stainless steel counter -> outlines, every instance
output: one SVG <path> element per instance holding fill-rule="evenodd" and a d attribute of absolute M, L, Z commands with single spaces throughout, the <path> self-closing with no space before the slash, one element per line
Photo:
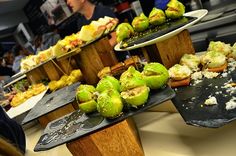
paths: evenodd
<path fill-rule="evenodd" d="M 224 42 L 226 43 L 230 43 L 231 45 L 236 42 L 236 1 L 235 3 L 228 5 L 224 5 L 220 8 L 213 10 L 209 11 L 208 15 L 201 20 L 203 21 L 193 26 L 188 29 L 190 31 L 191 37 L 194 47 L 196 51 L 204 51 L 207 49 L 209 42 L 213 40 L 215 41 L 219 40 Z"/>

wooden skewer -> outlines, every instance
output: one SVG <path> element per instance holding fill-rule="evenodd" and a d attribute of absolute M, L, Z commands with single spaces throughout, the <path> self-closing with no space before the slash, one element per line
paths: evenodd
<path fill-rule="evenodd" d="M 57 64 L 54 60 L 51 60 L 56 67 L 65 75 L 67 75 Z"/>

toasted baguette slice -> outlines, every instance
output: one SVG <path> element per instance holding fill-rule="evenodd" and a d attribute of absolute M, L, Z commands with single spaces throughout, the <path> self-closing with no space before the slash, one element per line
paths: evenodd
<path fill-rule="evenodd" d="M 188 78 L 181 80 L 170 80 L 169 85 L 170 83 L 171 88 L 174 88 L 182 86 L 188 86 L 190 84 L 190 80 L 191 80 L 189 76 Z"/>
<path fill-rule="evenodd" d="M 122 62 L 120 62 L 115 65 L 111 67 L 112 75 L 115 76 L 121 75 L 127 68 L 126 67 L 124 63 Z"/>
<path fill-rule="evenodd" d="M 226 70 L 227 66 L 227 61 L 225 64 L 219 67 L 213 68 L 208 68 L 207 70 L 211 72 L 223 72 L 225 68 Z"/>
<path fill-rule="evenodd" d="M 140 60 L 139 56 L 135 55 L 136 56 L 132 56 L 124 61 L 124 63 L 127 69 L 129 66 L 137 66 L 135 65 L 141 62 L 141 58 Z"/>
<path fill-rule="evenodd" d="M 103 69 L 98 72 L 97 76 L 101 79 L 105 76 L 108 75 L 112 75 L 111 72 L 111 68 L 109 67 L 104 67 Z"/>

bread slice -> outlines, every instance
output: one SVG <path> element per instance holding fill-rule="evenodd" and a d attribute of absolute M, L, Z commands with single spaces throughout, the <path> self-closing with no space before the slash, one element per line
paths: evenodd
<path fill-rule="evenodd" d="M 120 62 L 115 65 L 111 67 L 112 75 L 115 76 L 119 76 L 120 75 L 127 69 L 124 63 L 122 62 Z"/>
<path fill-rule="evenodd" d="M 104 67 L 103 69 L 98 72 L 97 76 L 101 79 L 105 76 L 108 75 L 112 75 L 111 72 L 111 68 L 109 67 Z"/>
<path fill-rule="evenodd" d="M 181 80 L 170 80 L 169 82 L 169 86 L 170 84 L 171 88 L 174 88 L 184 86 L 188 86 L 189 85 L 191 80 L 189 76 L 188 78 Z"/>
<path fill-rule="evenodd" d="M 211 68 L 207 68 L 208 71 L 213 72 L 223 72 L 227 67 L 227 61 L 225 64 L 219 67 Z"/>

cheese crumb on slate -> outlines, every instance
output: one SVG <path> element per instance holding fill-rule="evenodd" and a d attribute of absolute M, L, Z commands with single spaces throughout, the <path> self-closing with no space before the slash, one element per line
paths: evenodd
<path fill-rule="evenodd" d="M 236 108 L 236 101 L 235 103 L 236 99 L 234 96 L 231 100 L 226 103 L 226 110 L 230 110 Z"/>
<path fill-rule="evenodd" d="M 191 75 L 191 79 L 196 80 L 202 79 L 203 76 L 201 71 L 197 72 L 195 72 Z"/>
<path fill-rule="evenodd" d="M 220 74 L 216 72 L 214 72 L 204 71 L 203 73 L 204 77 L 209 78 L 207 79 L 211 79 L 216 77 Z"/>
<path fill-rule="evenodd" d="M 207 105 L 213 105 L 218 104 L 217 101 L 217 99 L 213 96 L 209 96 L 209 98 L 205 100 L 204 104 Z"/>

